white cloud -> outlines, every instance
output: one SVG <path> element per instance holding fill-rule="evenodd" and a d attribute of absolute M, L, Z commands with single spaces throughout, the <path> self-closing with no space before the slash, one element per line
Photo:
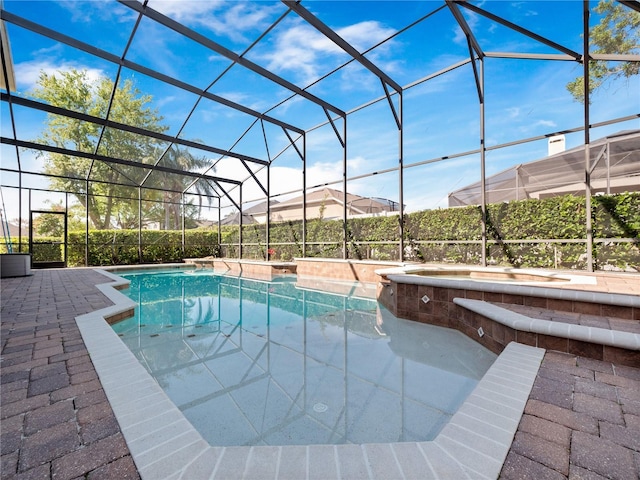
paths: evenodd
<path fill-rule="evenodd" d="M 359 51 L 363 51 L 375 45 L 394 34 L 396 30 L 384 26 L 376 21 L 364 21 L 359 23 L 337 30 L 338 34 L 352 45 Z"/>
<path fill-rule="evenodd" d="M 155 100 L 155 107 L 159 109 L 160 109 L 166 105 L 169 105 L 176 101 L 178 97 L 169 95 L 167 96 L 163 96 Z"/>
<path fill-rule="evenodd" d="M 539 120 L 533 125 L 536 126 L 542 126 L 554 128 L 557 127 L 557 123 L 555 121 L 549 120 Z"/>
<path fill-rule="evenodd" d="M 149 4 L 149 6 L 164 14 L 182 22 L 199 21 L 197 20 L 223 6 L 224 2 L 220 0 L 207 2 L 199 1 L 169 0 L 155 1 L 152 0 Z"/>
<path fill-rule="evenodd" d="M 268 62 L 267 68 L 276 72 L 293 71 L 297 77 L 302 79 L 307 85 L 319 77 L 318 69 L 320 65 L 319 56 L 329 54 L 340 54 L 341 50 L 320 33 L 310 26 L 299 24 L 288 29 L 279 35 L 276 41 L 275 50 L 263 56 Z"/>
<path fill-rule="evenodd" d="M 268 111 L 264 112 L 270 114 L 277 112 L 281 115 L 286 114 L 289 110 L 296 106 L 301 104 L 305 104 L 304 98 L 298 95 L 289 98 L 283 103 L 274 108 L 270 108 Z"/>
<path fill-rule="evenodd" d="M 360 174 L 364 172 L 367 167 L 370 168 L 371 162 L 363 156 L 357 156 L 347 159 L 348 169 L 349 175 Z"/>
<path fill-rule="evenodd" d="M 228 92 L 216 92 L 216 94 L 220 96 L 233 102 L 247 105 L 248 95 L 242 92 L 234 92 L 230 91 Z"/>
<path fill-rule="evenodd" d="M 462 45 L 466 43 L 466 36 L 463 31 L 461 27 L 457 24 L 454 28 L 454 35 L 453 42 L 457 44 Z"/>
<path fill-rule="evenodd" d="M 512 107 L 506 109 L 509 118 L 516 118 L 520 116 L 521 109 L 518 107 Z"/>
<path fill-rule="evenodd" d="M 113 2 L 101 1 L 69 0 L 58 0 L 58 5 L 67 10 L 70 14 L 71 21 L 81 23 L 88 23 L 98 18 L 102 21 L 110 20 L 114 19 L 117 23 L 126 22 L 133 20 L 137 17 L 137 12 L 131 9 Z"/>
<path fill-rule="evenodd" d="M 466 44 L 466 36 L 464 32 L 460 26 L 457 23 L 454 29 L 454 36 L 453 41 L 457 44 L 462 45 Z M 477 14 L 469 12 L 465 12 L 466 15 L 462 14 L 465 18 L 467 24 L 472 32 L 479 22 L 479 18 Z"/>
<path fill-rule="evenodd" d="M 342 57 L 347 61 L 347 55 L 343 50 L 322 34 L 310 26 L 301 22 L 297 22 L 277 35 L 273 51 L 262 55 L 264 59 L 268 61 L 268 68 L 277 72 L 291 71 L 303 83 L 310 84 L 320 76 L 323 60 L 331 58 Z M 335 30 L 338 34 L 361 52 L 394 34 L 394 30 L 376 21 L 365 21 Z"/>
<path fill-rule="evenodd" d="M 271 196 L 276 196 L 277 200 L 282 201 L 299 195 L 303 185 L 302 170 L 299 168 L 272 166 L 270 173 L 271 185 L 270 192 Z M 311 189 L 329 184 L 330 188 L 342 190 L 341 176 L 342 168 L 342 161 L 334 162 L 317 162 L 307 167 L 307 188 Z M 250 175 L 243 169 L 238 169 L 238 162 L 221 162 L 216 165 L 215 175 L 226 178 L 245 179 Z M 264 194 L 255 182 L 247 181 L 243 186 L 242 194 L 244 202 L 251 202 L 264 199 Z M 367 160 L 361 156 L 348 159 L 348 170 L 350 176 L 360 173 L 366 168 Z M 364 194 L 355 184 L 350 184 L 349 193 Z M 375 176 L 367 180 L 366 188 L 378 191 L 372 184 L 375 180 Z M 256 175 L 262 181 L 266 180 L 265 172 L 263 171 Z"/>
<path fill-rule="evenodd" d="M 212 1 L 194 1 L 173 0 L 169 1 L 151 1 L 150 6 L 164 14 L 191 27 L 202 27 L 219 35 L 228 37 L 234 40 L 244 40 L 244 33 L 254 30 L 263 30 L 267 26 L 274 11 L 278 6 L 271 6 L 261 2 L 256 3 L 242 2 L 229 2 L 220 0 Z"/>
<path fill-rule="evenodd" d="M 338 161 L 334 162 L 317 162 L 306 169 L 308 173 L 307 178 L 307 184 L 308 188 L 321 185 L 328 183 L 337 181 L 341 179 L 342 165 L 342 161 Z"/>
<path fill-rule="evenodd" d="M 33 89 L 36 85 L 41 72 L 51 75 L 61 71 L 69 71 L 73 69 L 80 70 L 86 70 L 88 79 L 94 81 L 105 75 L 103 70 L 99 69 L 91 68 L 81 65 L 75 62 L 68 62 L 56 63 L 50 60 L 35 60 L 31 61 L 18 63 L 14 67 L 16 78 L 18 83 L 17 88 L 22 91 Z"/>

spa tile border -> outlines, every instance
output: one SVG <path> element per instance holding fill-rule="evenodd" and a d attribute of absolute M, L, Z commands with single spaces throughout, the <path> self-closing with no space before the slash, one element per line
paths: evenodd
<path fill-rule="evenodd" d="M 121 314 L 132 308 L 132 301 L 118 291 L 127 281 L 99 269 L 112 283 L 97 286 L 116 305 L 78 317 L 76 321 L 109 401 L 118 421 L 139 473 L 143 479 L 247 479 L 310 478 L 339 479 L 360 478 L 493 479 L 498 477 L 514 436 L 545 352 L 543 349 L 511 342 L 499 356 L 464 403 L 434 441 L 356 445 L 267 446 L 245 447 L 211 447 L 184 416 L 106 322 L 105 317 Z"/>
<path fill-rule="evenodd" d="M 430 286 L 463 290 L 481 290 L 489 293 L 515 295 L 530 297 L 542 297 L 550 299 L 574 302 L 595 303 L 605 305 L 614 305 L 623 307 L 640 308 L 640 295 L 634 295 L 578 290 L 573 290 L 566 288 L 552 288 L 539 286 L 483 282 L 481 288 L 477 281 L 465 280 L 442 279 L 415 275 L 389 274 L 386 279 L 396 283 Z"/>

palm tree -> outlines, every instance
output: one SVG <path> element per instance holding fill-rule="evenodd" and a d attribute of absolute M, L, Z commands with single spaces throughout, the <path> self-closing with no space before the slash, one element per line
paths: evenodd
<path fill-rule="evenodd" d="M 154 172 L 152 185 L 162 189 L 162 199 L 164 206 L 164 217 L 161 223 L 164 229 L 179 229 L 181 225 L 182 204 L 181 199 L 182 194 L 188 187 L 191 193 L 200 195 L 199 207 L 202 207 L 202 196 L 207 196 L 209 205 L 211 201 L 210 196 L 217 194 L 214 187 L 205 179 L 199 179 L 194 183 L 192 177 L 182 176 L 173 173 L 163 172 Z M 174 145 L 165 152 L 161 162 L 162 165 L 188 172 L 201 171 L 210 166 L 211 160 L 203 156 L 195 156 L 187 149 Z"/>

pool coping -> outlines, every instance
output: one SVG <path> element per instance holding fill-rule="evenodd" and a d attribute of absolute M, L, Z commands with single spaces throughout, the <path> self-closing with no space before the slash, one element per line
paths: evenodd
<path fill-rule="evenodd" d="M 76 318 L 77 324 L 140 475 L 144 479 L 151 479 L 314 478 L 482 478 L 493 479 L 498 477 L 510 447 L 543 357 L 546 350 L 511 342 L 498 357 L 463 404 L 433 441 L 367 444 L 288 446 L 211 447 L 185 417 L 104 319 L 132 309 L 134 302 L 117 290 L 129 282 L 102 269 L 96 269 L 111 281 L 97 286 L 115 305 Z"/>

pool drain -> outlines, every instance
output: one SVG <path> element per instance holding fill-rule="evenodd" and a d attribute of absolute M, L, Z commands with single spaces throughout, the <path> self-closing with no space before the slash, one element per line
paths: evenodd
<path fill-rule="evenodd" d="M 323 413 L 327 411 L 328 410 L 328 406 L 325 404 L 319 402 L 319 403 L 314 404 L 313 409 L 315 412 L 319 413 Z"/>

